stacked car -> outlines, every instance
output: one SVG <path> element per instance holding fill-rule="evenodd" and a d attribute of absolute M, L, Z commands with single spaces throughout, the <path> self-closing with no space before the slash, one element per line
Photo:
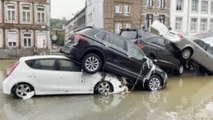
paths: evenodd
<path fill-rule="evenodd" d="M 102 29 L 91 27 L 87 27 L 74 33 L 68 41 L 61 50 L 68 58 L 74 59 L 80 62 L 84 71 L 91 74 L 95 73 L 99 71 L 111 73 L 121 77 L 125 77 L 130 85 L 140 84 L 143 88 L 147 88 L 149 90 L 157 90 L 166 87 L 167 74 L 161 69 L 157 66 L 148 58 L 146 56 L 138 47 L 127 39 L 124 38 Z"/>

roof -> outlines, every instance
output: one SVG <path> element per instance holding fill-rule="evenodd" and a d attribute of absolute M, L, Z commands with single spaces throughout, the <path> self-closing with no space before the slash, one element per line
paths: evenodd
<path fill-rule="evenodd" d="M 20 61 L 32 60 L 33 59 L 39 59 L 50 58 L 54 58 L 58 59 L 56 58 L 65 59 L 70 59 L 64 56 L 56 55 L 41 55 L 39 56 L 32 56 L 22 57 L 21 56 Z"/>

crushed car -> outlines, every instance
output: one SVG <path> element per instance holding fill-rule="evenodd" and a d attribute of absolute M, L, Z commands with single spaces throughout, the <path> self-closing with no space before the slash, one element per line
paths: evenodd
<path fill-rule="evenodd" d="M 15 64 L 8 69 L 7 75 L 3 81 L 3 92 L 10 95 L 13 94 L 16 98 L 27 99 L 32 97 L 35 95 L 45 95 L 68 94 L 99 94 L 104 95 L 114 93 L 119 93 L 123 91 L 125 86 L 123 86 L 119 78 L 113 75 L 105 73 L 98 72 L 94 74 L 89 74 L 82 71 L 80 63 L 74 60 L 72 60 L 64 56 L 58 56 L 47 55 L 43 56 L 35 56 L 23 57 L 18 60 Z"/>
<path fill-rule="evenodd" d="M 134 43 L 141 49 L 142 49 L 145 54 L 151 59 L 155 62 L 155 64 L 159 66 L 161 68 L 168 73 L 171 73 L 175 75 L 182 75 L 184 71 L 183 63 L 181 58 L 175 47 L 172 42 L 169 41 L 165 38 L 151 33 L 146 31 L 133 29 L 121 29 L 121 31 L 119 35 L 126 38 L 131 40 Z"/>
<path fill-rule="evenodd" d="M 206 43 L 198 38 L 191 36 L 185 35 L 175 31 L 169 31 L 163 24 L 158 21 L 154 21 L 154 22 L 151 27 L 152 32 L 163 36 L 169 40 L 173 43 L 174 43 L 176 47 L 177 47 L 181 54 L 182 58 L 186 60 L 189 59 L 193 60 L 196 64 L 200 66 L 200 69 L 205 72 L 212 76 L 213 72 L 213 60 L 212 47 L 207 43 Z"/>
<path fill-rule="evenodd" d="M 146 56 L 141 49 L 140 49 L 132 42 L 125 38 L 102 29 L 89 26 L 77 31 L 70 37 L 69 42 L 66 43 L 60 51 L 66 56 L 77 61 L 81 62 L 83 68 L 85 72 L 92 74 L 98 72 L 98 71 L 107 72 L 117 75 L 117 76 L 126 77 L 128 83 L 133 85 L 136 83 L 141 84 L 142 87 L 152 91 L 155 90 L 161 89 L 165 87 L 167 82 L 167 74 L 161 69 L 157 66 L 148 58 Z"/>
<path fill-rule="evenodd" d="M 133 41 L 138 47 L 142 49 L 147 56 L 154 61 L 156 65 L 157 65 L 165 71 L 169 72 L 167 73 L 172 73 L 175 75 L 182 75 L 184 71 L 184 68 L 183 63 L 181 58 L 180 60 L 180 56 L 179 53 L 176 49 L 176 48 L 173 43 L 166 39 L 166 38 L 158 36 L 150 36 L 148 37 L 137 39 Z"/>

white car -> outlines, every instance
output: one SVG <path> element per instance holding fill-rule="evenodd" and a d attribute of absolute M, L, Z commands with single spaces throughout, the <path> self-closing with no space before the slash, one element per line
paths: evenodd
<path fill-rule="evenodd" d="M 3 81 L 3 92 L 6 94 L 14 94 L 18 98 L 32 97 L 34 95 L 58 94 L 93 94 L 91 93 L 100 94 L 117 93 L 122 92 L 124 88 L 122 84 L 118 79 L 118 78 L 112 75 L 108 74 L 101 73 L 99 72 L 95 74 L 87 74 L 82 72 L 81 65 L 77 62 L 66 57 L 62 56 L 51 56 L 45 55 L 47 56 L 32 56 L 20 58 L 8 71 L 6 77 Z"/>

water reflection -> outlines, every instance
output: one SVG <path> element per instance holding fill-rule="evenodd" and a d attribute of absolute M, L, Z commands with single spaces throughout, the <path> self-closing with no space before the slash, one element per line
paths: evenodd
<path fill-rule="evenodd" d="M 44 96 L 34 97 L 26 101 L 14 99 L 14 97 L 2 94 L 2 88 L 0 88 L 0 115 L 2 120 L 35 120 L 39 119 L 44 120 L 92 120 L 96 119 L 101 120 L 131 120 L 129 119 L 138 120 L 205 120 L 213 120 L 212 113 L 213 115 L 213 77 L 209 76 L 194 76 L 190 74 L 186 74 L 180 77 L 169 77 L 167 86 L 164 90 L 156 92 L 141 91 L 141 90 L 131 92 L 130 94 L 122 95 L 117 94 L 108 96 L 88 95 L 78 95 L 56 96 Z M 7 62 L 1 63 L 0 76 L 5 76 L 6 68 L 12 65 L 15 61 L 11 62 Z"/>

